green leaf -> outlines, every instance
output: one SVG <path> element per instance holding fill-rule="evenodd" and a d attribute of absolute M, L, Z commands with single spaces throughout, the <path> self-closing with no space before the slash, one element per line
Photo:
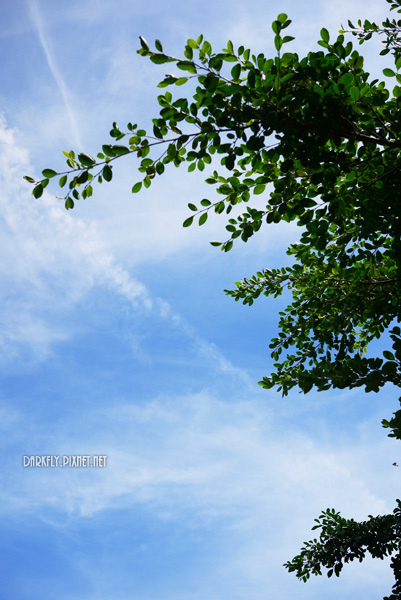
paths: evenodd
<path fill-rule="evenodd" d="M 197 71 L 195 65 L 192 61 L 178 61 L 177 63 L 177 67 L 182 70 L 190 72 L 192 74 L 197 74 Z"/>
<path fill-rule="evenodd" d="M 236 56 L 231 54 L 225 54 L 223 58 L 224 61 L 229 62 L 236 62 L 238 60 Z"/>
<path fill-rule="evenodd" d="M 140 36 L 139 37 L 139 38 L 141 45 L 144 50 L 149 51 L 150 49 L 148 44 L 144 37 Z"/>
<path fill-rule="evenodd" d="M 279 21 L 276 20 L 272 22 L 272 29 L 275 34 L 279 34 L 279 33 L 281 29 L 281 25 Z"/>
<path fill-rule="evenodd" d="M 28 176 L 23 176 L 23 179 L 30 183 L 33 183 L 31 184 L 35 183 L 35 181 L 32 177 Z"/>
<path fill-rule="evenodd" d="M 86 183 L 86 182 L 88 179 L 88 171 L 82 171 L 80 175 L 76 178 L 76 182 L 79 184 L 81 184 Z"/>
<path fill-rule="evenodd" d="M 205 41 L 202 46 L 202 50 L 201 48 L 202 53 L 207 54 L 205 55 L 211 56 L 212 52 L 212 48 L 211 44 L 207 41 Z"/>
<path fill-rule="evenodd" d="M 113 148 L 113 153 L 118 156 L 126 154 L 130 152 L 129 148 L 125 147 L 127 146 L 119 145 L 113 145 L 112 150 Z"/>
<path fill-rule="evenodd" d="M 385 68 L 384 70 L 383 68 L 383 74 L 387 77 L 394 77 L 396 74 L 393 70 L 389 68 Z"/>
<path fill-rule="evenodd" d="M 241 66 L 238 62 L 232 69 L 231 72 L 231 76 L 234 81 L 235 81 L 239 80 L 241 73 Z"/>
<path fill-rule="evenodd" d="M 57 172 L 49 168 L 42 170 L 42 175 L 46 178 L 51 178 L 57 175 Z"/>
<path fill-rule="evenodd" d="M 203 225 L 207 220 L 208 216 L 208 214 L 209 213 L 205 212 L 200 216 L 199 221 L 199 226 Z"/>
<path fill-rule="evenodd" d="M 150 58 L 151 61 L 155 64 L 163 64 L 171 62 L 174 62 L 174 59 L 164 54 L 153 54 Z"/>
<path fill-rule="evenodd" d="M 282 45 L 282 38 L 278 35 L 277 34 L 274 38 L 274 42 L 276 50 L 279 51 L 281 49 Z"/>
<path fill-rule="evenodd" d="M 204 80 L 204 84 L 206 88 L 210 94 L 216 90 L 220 82 L 220 81 L 219 77 L 215 76 L 208 75 Z"/>
<path fill-rule="evenodd" d="M 265 184 L 259 184 L 254 187 L 253 192 L 256 195 L 262 194 L 265 190 L 266 186 Z"/>
<path fill-rule="evenodd" d="M 330 36 L 328 31 L 326 28 L 322 28 L 320 31 L 321 39 L 326 43 L 328 43 L 330 38 Z"/>
<path fill-rule="evenodd" d="M 286 21 L 288 17 L 287 14 L 283 13 L 280 13 L 277 17 L 277 21 L 278 21 L 282 24 L 284 24 Z"/>
<path fill-rule="evenodd" d="M 155 41 L 155 45 L 156 49 L 160 52 L 163 52 L 163 48 L 161 43 L 159 39 L 156 39 Z"/>
<path fill-rule="evenodd" d="M 248 87 L 252 89 L 255 87 L 256 78 L 255 77 L 255 72 L 252 68 L 251 70 L 249 70 L 247 78 Z"/>
<path fill-rule="evenodd" d="M 183 226 L 184 227 L 190 227 L 188 226 L 192 225 L 194 216 L 192 216 L 188 218 L 184 221 Z"/>
<path fill-rule="evenodd" d="M 104 154 L 109 157 L 114 157 L 115 155 L 113 150 L 113 146 L 109 145 L 103 145 L 102 148 Z"/>
<path fill-rule="evenodd" d="M 360 94 L 359 89 L 355 86 L 354 86 L 350 88 L 350 94 L 353 100 L 356 101 L 359 99 Z"/>
<path fill-rule="evenodd" d="M 393 95 L 395 98 L 399 98 L 401 95 L 401 90 L 400 86 L 395 86 L 393 89 Z"/>
<path fill-rule="evenodd" d="M 102 172 L 104 180 L 108 182 L 110 182 L 112 178 L 112 174 L 113 175 L 111 166 L 107 165 L 103 168 L 103 172 Z"/>
<path fill-rule="evenodd" d="M 66 185 L 67 179 L 67 175 L 62 175 L 64 176 L 61 176 L 59 180 L 59 184 L 60 188 L 64 187 L 65 183 Z"/>
<path fill-rule="evenodd" d="M 65 202 L 65 207 L 68 211 L 68 209 L 73 209 L 74 207 L 74 202 L 72 198 L 70 197 L 68 197 Z"/>
<path fill-rule="evenodd" d="M 40 198 L 42 196 L 43 192 L 43 187 L 41 183 L 39 184 L 37 184 L 33 189 L 32 193 L 36 199 Z"/>
<path fill-rule="evenodd" d="M 347 87 L 351 85 L 354 81 L 354 75 L 351 73 L 346 73 L 341 76 L 339 81 L 345 86 Z"/>
<path fill-rule="evenodd" d="M 84 153 L 80 153 L 79 155 L 78 153 L 78 159 L 81 164 L 85 166 L 89 166 L 90 167 L 96 164 L 96 160 L 91 156 L 88 154 Z"/>
<path fill-rule="evenodd" d="M 137 193 L 141 190 L 142 186 L 142 182 L 138 182 L 133 186 L 132 191 L 132 193 Z"/>
<path fill-rule="evenodd" d="M 161 88 L 166 87 L 173 84 L 177 81 L 177 78 L 172 76 L 169 76 L 160 82 L 159 83 L 157 87 Z"/>
<path fill-rule="evenodd" d="M 158 162 L 155 165 L 155 167 L 157 174 L 162 175 L 165 170 L 165 168 L 163 164 L 164 163 Z"/>

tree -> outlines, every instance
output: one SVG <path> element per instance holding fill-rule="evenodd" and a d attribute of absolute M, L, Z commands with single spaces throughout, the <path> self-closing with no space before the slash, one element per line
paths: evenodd
<path fill-rule="evenodd" d="M 203 37 L 188 40 L 183 57 L 177 59 L 165 53 L 158 39 L 153 51 L 142 36 L 139 53 L 157 65 L 169 63 L 178 70 L 161 81 L 160 114 L 153 120 L 152 134 L 129 122 L 124 132 L 113 122 L 110 140 L 95 157 L 85 153 L 65 152 L 68 169 L 61 173 L 46 168 L 40 181 L 25 177 L 33 186 L 33 195 L 39 199 L 51 178 L 58 176 L 61 189 L 68 184 L 64 202 L 69 210 L 78 199 L 92 197 L 94 183 L 111 182 L 114 162 L 131 153 L 137 156 L 142 179 L 133 185 L 134 194 L 145 188 L 171 164 L 177 167 L 187 164 L 189 173 L 219 160 L 222 170 L 207 175 L 206 182 L 216 189 L 218 200 L 201 199 L 199 206 L 189 203 L 191 214 L 182 225 L 190 227 L 196 218 L 202 226 L 211 212 L 227 215 L 228 240 L 210 243 L 228 252 L 238 238 L 245 242 L 261 229 L 261 225 L 295 221 L 302 229 L 300 241 L 287 248 L 293 264 L 282 268 L 264 269 L 225 293 L 249 306 L 261 295 L 276 297 L 291 289 L 292 301 L 280 315 L 280 334 L 270 342 L 275 371 L 260 382 L 265 389 L 275 387 L 285 395 L 296 385 L 301 391 L 364 387 L 366 392 L 377 391 L 388 382 L 401 388 L 401 303 L 401 221 L 400 198 L 401 170 L 401 21 L 386 19 L 381 26 L 368 22 L 348 23 L 349 31 L 363 43 L 374 35 L 384 36 L 382 55 L 390 55 L 395 65 L 382 71 L 396 83 L 390 93 L 383 81 L 371 80 L 363 58 L 341 31 L 334 42 L 324 27 L 318 44 L 323 48 L 301 57 L 283 48 L 295 38 L 284 33 L 291 22 L 283 12 L 273 23 L 275 57 L 256 56 L 242 46 L 235 49 L 231 41 L 217 54 Z M 393 513 L 360 523 L 345 519 L 332 509 L 324 512 L 314 528 L 321 528 L 320 538 L 306 544 L 299 555 L 285 565 L 303 581 L 327 567 L 327 575 L 339 574 L 344 563 L 357 558 L 361 561 L 368 550 L 375 558 L 391 555 L 395 581 L 390 600 L 401 599 L 400 501 Z M 387 333 L 392 347 L 379 356 L 367 355 L 369 343 Z M 401 440 L 401 409 L 390 420 L 382 420 L 390 435 Z M 196 91 L 177 99 L 166 88 L 172 85 L 182 86 L 195 79 Z M 401 14 L 401 0 L 386 0 L 392 9 Z"/>

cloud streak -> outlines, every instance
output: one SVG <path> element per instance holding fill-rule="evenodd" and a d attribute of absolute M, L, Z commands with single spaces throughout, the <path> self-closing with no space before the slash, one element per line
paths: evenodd
<path fill-rule="evenodd" d="M 67 86 L 60 72 L 55 59 L 51 51 L 45 34 L 45 30 L 39 7 L 37 0 L 28 0 L 29 12 L 35 29 L 46 58 L 48 66 L 59 90 L 71 128 L 74 137 L 75 143 L 78 147 L 82 148 L 82 143 L 75 115 L 72 106 Z"/>
<path fill-rule="evenodd" d="M 137 315 L 150 315 L 163 321 L 189 344 L 191 354 L 204 364 L 211 366 L 214 372 L 228 374 L 244 384 L 250 384 L 250 380 L 244 371 L 232 365 L 215 345 L 205 339 L 162 298 L 150 295 L 148 288 L 130 273 L 114 256 L 93 225 L 87 224 L 75 214 L 65 211 L 60 202 L 46 192 L 39 202 L 33 200 L 28 185 L 20 179 L 23 173 L 32 172 L 27 151 L 16 144 L 14 131 L 8 128 L 4 119 L 0 119 L 0 178 L 2 193 L 0 199 L 2 214 L 0 225 L 1 238 L 0 283 L 8 292 L 1 301 L 0 357 L 5 361 L 16 360 L 30 348 L 36 359 L 43 360 L 50 354 L 53 343 L 73 337 L 76 332 L 73 308 L 98 285 L 128 303 L 128 310 Z M 67 328 L 64 317 L 65 313 L 70 315 Z"/>

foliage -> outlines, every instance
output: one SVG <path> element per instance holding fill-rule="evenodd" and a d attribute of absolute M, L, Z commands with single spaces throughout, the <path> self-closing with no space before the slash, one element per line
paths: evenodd
<path fill-rule="evenodd" d="M 363 43 L 374 35 L 384 36 L 382 55 L 391 55 L 394 65 L 383 70 L 383 74 L 394 82 L 390 91 L 384 81 L 372 80 L 364 67 L 364 59 L 342 33 L 333 41 L 325 27 L 320 32 L 319 48 L 302 57 L 284 50 L 294 38 L 285 32 L 292 21 L 282 12 L 272 24 L 276 54 L 271 59 L 242 47 L 235 49 L 230 40 L 221 52 L 213 52 L 211 44 L 201 36 L 187 41 L 183 58 L 167 55 L 158 39 L 152 51 L 143 37 L 139 54 L 157 65 L 170 64 L 178 72 L 166 75 L 159 85 L 160 114 L 153 119 L 151 135 L 131 122 L 123 132 L 115 122 L 110 132 L 111 139 L 94 158 L 87 153 L 64 152 L 68 169 L 61 173 L 46 168 L 40 181 L 25 177 L 34 184 L 33 195 L 39 199 L 51 178 L 59 177 L 59 187 L 67 189 L 64 200 L 67 209 L 73 208 L 75 201 L 93 196 L 93 184 L 112 181 L 114 162 L 124 155 L 137 155 L 141 180 L 133 184 L 132 193 L 148 187 L 171 164 L 178 168 L 186 164 L 189 172 L 207 170 L 206 182 L 215 188 L 217 200 L 202 199 L 199 205 L 189 204 L 190 215 L 182 225 L 204 224 L 212 212 L 227 215 L 227 240 L 210 242 L 228 252 L 237 239 L 245 242 L 264 226 L 295 221 L 301 228 L 300 241 L 287 248 L 293 264 L 280 268 L 264 269 L 236 284 L 236 289 L 225 292 L 249 306 L 261 295 L 277 297 L 289 289 L 293 300 L 280 315 L 278 336 L 271 341 L 274 372 L 260 382 L 265 389 L 275 387 L 284 394 L 297 385 L 301 391 L 362 387 L 367 391 L 379 391 L 387 382 L 401 388 L 401 331 L 399 327 L 401 299 L 401 217 L 400 213 L 401 151 L 401 21 L 386 19 L 381 26 L 368 22 L 348 23 L 350 33 Z M 396 587 L 391 598 L 400 598 L 399 507 L 393 514 L 359 523 L 342 519 L 338 513 L 327 511 L 318 522 L 322 530 L 321 539 L 305 546 L 300 555 L 286 565 L 302 579 L 321 572 L 322 565 L 338 575 L 344 562 L 370 554 L 381 557 L 396 550 L 393 566 L 396 574 Z M 390 346 L 381 356 L 366 355 L 370 342 L 386 333 Z M 390 430 L 390 436 L 401 439 L 401 410 L 382 425 Z M 195 92 L 176 98 L 165 88 L 184 85 L 195 82 Z M 387 0 L 391 10 L 401 11 L 401 0 Z M 211 162 L 219 162 L 222 169 L 212 171 Z"/>
<path fill-rule="evenodd" d="M 298 578 L 304 581 L 308 580 L 311 574 L 322 575 L 322 567 L 328 568 L 327 576 L 339 575 L 345 563 L 351 562 L 357 558 L 361 563 L 368 551 L 372 557 L 382 559 L 398 551 L 391 561 L 391 566 L 394 572 L 395 580 L 391 595 L 383 600 L 398 600 L 401 596 L 401 501 L 397 501 L 397 505 L 392 514 L 377 517 L 369 516 L 369 520 L 359 523 L 352 519 L 344 519 L 334 509 L 323 511 L 320 517 L 314 520 L 317 524 L 311 529 L 321 529 L 320 538 L 305 543 L 300 553 L 285 565 L 290 572 L 296 572 Z"/>

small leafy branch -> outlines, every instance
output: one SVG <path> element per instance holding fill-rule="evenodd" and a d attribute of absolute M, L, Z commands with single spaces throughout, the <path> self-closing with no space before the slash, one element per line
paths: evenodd
<path fill-rule="evenodd" d="M 334 573 L 338 578 L 345 564 L 357 559 L 361 563 L 367 552 L 374 558 L 382 559 L 387 556 L 393 555 L 391 564 L 395 577 L 395 582 L 391 595 L 383 600 L 399 600 L 401 589 L 401 561 L 400 557 L 401 529 L 401 501 L 397 499 L 397 505 L 392 514 L 374 517 L 370 515 L 368 520 L 359 523 L 352 519 L 346 519 L 333 509 L 328 509 L 321 514 L 312 530 L 321 529 L 320 538 L 306 542 L 299 555 L 298 555 L 284 565 L 290 572 L 294 572 L 298 578 L 305 582 L 313 575 L 322 575 L 322 569 L 326 568 L 329 579 Z"/>

